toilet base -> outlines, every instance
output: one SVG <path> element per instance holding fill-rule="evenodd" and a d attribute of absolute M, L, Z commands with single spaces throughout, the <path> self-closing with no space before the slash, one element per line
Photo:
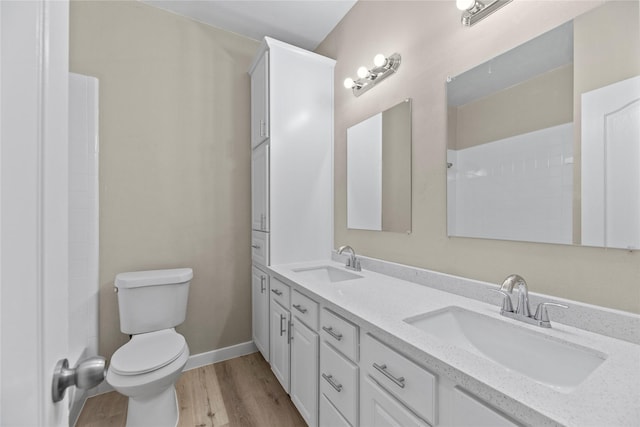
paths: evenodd
<path fill-rule="evenodd" d="M 179 419 L 179 410 L 175 387 L 176 386 L 172 385 L 159 394 L 145 397 L 129 397 L 126 423 L 126 427 L 176 427 Z"/>

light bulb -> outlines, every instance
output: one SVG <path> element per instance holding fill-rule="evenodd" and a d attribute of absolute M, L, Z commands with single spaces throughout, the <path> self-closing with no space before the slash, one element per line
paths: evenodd
<path fill-rule="evenodd" d="M 353 88 L 353 87 L 355 83 L 353 79 L 349 77 L 350 78 L 346 78 L 343 83 L 345 88 L 349 89 Z"/>
<path fill-rule="evenodd" d="M 366 67 L 362 66 L 357 70 L 357 74 L 359 78 L 365 78 L 369 76 L 369 71 Z"/>
<path fill-rule="evenodd" d="M 476 4 L 476 0 L 456 0 L 456 5 L 458 9 L 462 11 L 471 9 Z"/>
<path fill-rule="evenodd" d="M 374 65 L 377 67 L 381 67 L 385 65 L 387 61 L 386 57 L 382 54 L 377 54 L 374 58 Z"/>

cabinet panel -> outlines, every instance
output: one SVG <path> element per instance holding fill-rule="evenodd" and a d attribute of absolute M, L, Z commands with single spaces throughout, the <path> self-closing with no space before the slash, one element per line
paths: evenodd
<path fill-rule="evenodd" d="M 358 362 L 358 327 L 325 308 L 322 310 L 320 322 L 322 338 L 333 346 L 354 362 Z"/>
<path fill-rule="evenodd" d="M 277 301 L 281 306 L 285 307 L 289 307 L 290 299 L 290 287 L 281 281 L 274 277 L 270 278 L 270 289 L 271 299 Z"/>
<path fill-rule="evenodd" d="M 290 367 L 290 355 L 289 336 L 290 330 L 289 326 L 290 318 L 290 313 L 275 300 L 271 298 L 270 305 L 270 361 L 272 370 L 286 392 L 289 393 Z"/>
<path fill-rule="evenodd" d="M 252 165 L 251 169 L 252 175 L 251 181 L 252 189 L 252 229 L 259 231 L 269 231 L 269 143 L 264 143 L 253 150 L 252 155 Z"/>
<path fill-rule="evenodd" d="M 268 83 L 269 79 L 269 52 L 265 51 L 261 58 L 258 61 L 251 75 L 251 146 L 253 148 L 269 137 L 269 87 Z"/>
<path fill-rule="evenodd" d="M 269 266 L 269 233 L 265 232 L 256 231 L 252 231 L 252 262 L 259 265 L 264 266 Z"/>
<path fill-rule="evenodd" d="M 358 367 L 342 356 L 329 345 L 325 341 L 321 345 L 320 390 L 340 412 L 352 425 L 357 425 L 358 375 Z"/>
<path fill-rule="evenodd" d="M 318 303 L 297 291 L 293 290 L 291 298 L 291 311 L 294 316 L 298 318 L 314 331 L 318 331 Z"/>
<path fill-rule="evenodd" d="M 262 354 L 266 361 L 269 361 L 269 275 L 254 266 L 252 269 L 252 332 L 253 340 L 259 350 Z"/>
<path fill-rule="evenodd" d="M 352 427 L 348 422 L 339 412 L 327 398 L 323 393 L 320 398 L 320 402 L 319 425 L 322 427 Z"/>
<path fill-rule="evenodd" d="M 517 427 L 517 424 L 512 421 L 469 394 L 467 392 L 456 386 L 453 392 L 453 425 L 458 426 L 491 427 Z"/>
<path fill-rule="evenodd" d="M 367 375 L 363 375 L 361 383 L 360 417 L 362 426 L 389 427 L 428 427 L 429 425 L 415 415 L 383 389 L 372 379 Z"/>
<path fill-rule="evenodd" d="M 294 317 L 292 322 L 291 337 L 291 398 L 300 413 L 310 427 L 317 427 L 318 413 L 318 372 L 319 350 L 318 345 L 319 339 L 317 334 L 307 327 Z"/>

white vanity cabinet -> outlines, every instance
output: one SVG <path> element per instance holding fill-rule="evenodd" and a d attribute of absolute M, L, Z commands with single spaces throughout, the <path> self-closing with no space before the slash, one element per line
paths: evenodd
<path fill-rule="evenodd" d="M 269 361 L 269 275 L 254 265 L 252 269 L 252 337 L 256 346 L 266 360 Z"/>
<path fill-rule="evenodd" d="M 335 60 L 265 37 L 249 70 L 251 78 L 252 218 L 252 260 L 254 264 L 267 266 L 325 259 L 333 249 L 333 83 Z M 318 371 L 319 367 L 318 304 L 300 293 L 290 291 L 290 287 L 271 276 L 270 281 L 268 320 L 261 320 L 260 302 L 254 301 L 253 335 L 258 348 L 268 349 L 268 359 L 274 373 L 309 425 L 317 426 L 319 399 Z M 268 325 L 269 343 L 259 343 L 263 326 Z M 256 281 L 252 295 L 254 299 L 262 297 Z"/>
<path fill-rule="evenodd" d="M 267 265 L 285 264 L 326 258 L 332 251 L 333 221 L 333 78 L 335 61 L 309 51 L 266 37 L 261 45 L 249 70 L 251 81 L 252 209 L 252 229 L 269 233 L 268 244 L 269 259 Z"/>

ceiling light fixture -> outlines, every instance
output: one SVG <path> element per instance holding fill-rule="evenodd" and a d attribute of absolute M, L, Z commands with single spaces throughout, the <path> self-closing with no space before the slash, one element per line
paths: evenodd
<path fill-rule="evenodd" d="M 381 54 L 376 55 L 374 59 L 374 68 L 370 69 L 364 66 L 358 68 L 357 73 L 358 79 L 354 81 L 351 77 L 344 79 L 344 86 L 348 89 L 352 89 L 354 96 L 358 96 L 370 89 L 384 79 L 397 71 L 401 61 L 401 57 L 399 53 L 395 53 L 387 58 Z"/>
<path fill-rule="evenodd" d="M 456 0 L 456 5 L 459 10 L 463 11 L 462 16 L 462 24 L 465 26 L 470 26 L 476 23 L 512 1 L 513 0 L 488 0 L 484 2 L 477 0 Z"/>

